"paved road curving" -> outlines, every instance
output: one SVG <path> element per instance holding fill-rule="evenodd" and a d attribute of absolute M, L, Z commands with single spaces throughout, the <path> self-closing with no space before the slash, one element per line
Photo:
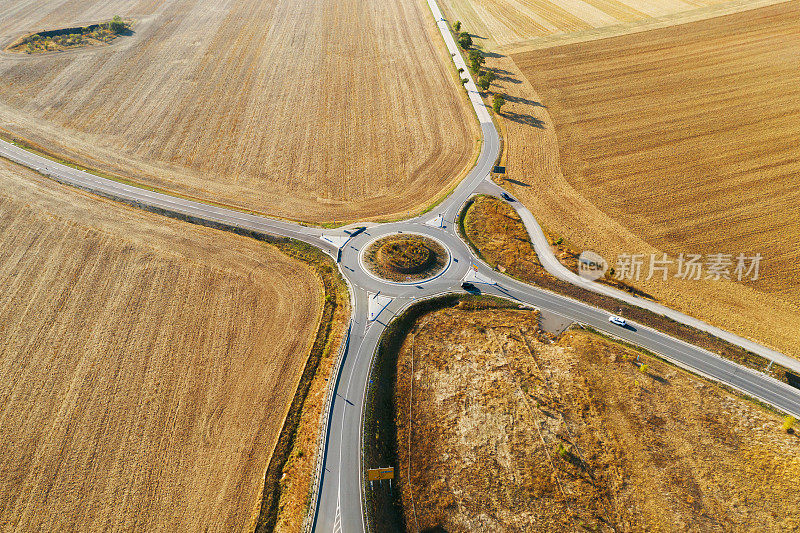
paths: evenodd
<path fill-rule="evenodd" d="M 556 258 L 541 228 L 530 211 L 517 202 L 512 202 L 512 206 L 521 217 L 543 267 L 551 274 L 564 281 L 597 293 L 612 297 L 630 304 L 667 317 L 673 320 L 703 331 L 728 342 L 734 344 L 794 371 L 800 372 L 800 361 L 750 340 L 727 331 L 653 301 L 637 297 L 624 291 L 586 279 L 568 269 Z M 504 190 L 495 184 L 483 185 L 482 190 L 499 196 Z"/>
<path fill-rule="evenodd" d="M 362 465 L 362 415 L 370 367 L 379 337 L 392 317 L 417 300 L 438 294 L 461 291 L 460 283 L 475 264 L 478 278 L 490 283 L 476 283 L 482 292 L 514 300 L 590 326 L 650 350 L 681 366 L 734 387 L 782 410 L 800 417 L 800 391 L 761 373 L 745 368 L 705 350 L 636 323 L 625 329 L 608 323 L 608 313 L 583 303 L 530 286 L 495 272 L 475 258 L 456 232 L 455 219 L 465 201 L 477 190 L 498 194 L 503 190 L 486 179 L 499 153 L 499 136 L 470 76 L 465 86 L 480 123 L 483 139 L 481 153 L 475 166 L 449 197 L 430 214 L 397 223 L 375 225 L 353 237 L 348 230 L 324 230 L 214 206 L 116 182 L 48 160 L 0 140 L 0 156 L 34 169 L 60 182 L 150 209 L 160 210 L 206 223 L 212 223 L 263 233 L 291 237 L 317 246 L 334 257 L 341 256 L 340 269 L 352 288 L 353 309 L 349 340 L 343 351 L 338 373 L 331 382 L 330 411 L 320 447 L 320 482 L 314 496 L 306 529 L 323 532 L 342 531 L 349 533 L 364 531 L 366 527 L 363 509 L 364 468 L 387 465 Z M 405 230 L 432 236 L 442 242 L 451 254 L 450 264 L 442 275 L 424 283 L 400 284 L 382 281 L 366 273 L 359 260 L 360 250 L 378 236 Z M 706 331 L 793 369 L 800 369 L 800 362 L 748 340 L 662 306 L 583 279 L 564 268 L 553 255 L 537 223 L 529 211 L 515 202 L 514 206 L 524 221 L 542 263 L 546 269 L 561 279 L 671 317 L 678 321 Z M 446 44 L 458 66 L 468 73 L 435 0 L 428 1 Z M 380 312 L 374 320 L 368 320 L 368 311 Z M 374 296 L 379 294 L 382 304 L 369 303 Z"/>

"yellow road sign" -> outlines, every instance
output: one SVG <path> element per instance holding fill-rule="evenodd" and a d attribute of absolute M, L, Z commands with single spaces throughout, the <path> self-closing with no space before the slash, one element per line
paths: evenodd
<path fill-rule="evenodd" d="M 387 479 L 394 479 L 394 467 L 388 467 L 386 468 L 382 468 L 368 469 L 368 481 L 382 480 Z"/>

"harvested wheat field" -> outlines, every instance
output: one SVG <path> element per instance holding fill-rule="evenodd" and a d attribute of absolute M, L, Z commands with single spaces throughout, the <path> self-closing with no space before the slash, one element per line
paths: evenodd
<path fill-rule="evenodd" d="M 478 127 L 425 0 L 386 2 L 379 0 L 273 0 L 103 1 L 91 0 L 46 2 L 33 7 L 27 0 L 9 0 L 0 5 L 0 42 L 4 46 L 25 33 L 106 20 L 117 14 L 133 22 L 133 36 L 122 36 L 109 46 L 32 56 L 0 52 L 0 129 L 65 158 L 179 193 L 279 216 L 313 222 L 338 221 L 399 215 L 427 204 L 450 187 L 466 170 L 478 148 Z"/>
<path fill-rule="evenodd" d="M 640 281 L 632 283 L 669 305 L 799 357 L 800 311 L 795 301 L 800 294 L 800 222 L 797 218 L 800 127 L 800 87 L 797 83 L 795 59 L 800 50 L 800 2 L 794 1 L 740 14 L 643 33 L 513 55 L 513 63 L 525 74 L 529 100 L 516 102 L 507 115 L 509 177 L 522 184 L 510 184 L 548 229 L 572 242 L 578 250 L 594 249 L 614 264 L 619 254 L 647 254 Z M 666 283 L 657 275 L 648 282 L 649 253 L 667 253 L 675 261 L 680 254 L 730 254 L 735 263 L 729 267 L 732 278 L 737 255 L 763 255 L 758 280 L 746 275 L 741 282 L 674 279 L 678 266 L 673 264 Z M 523 112 L 540 121 L 534 123 L 520 119 Z"/>
<path fill-rule="evenodd" d="M 788 531 L 800 528 L 797 510 L 800 500 L 800 437 L 783 431 L 783 419 L 696 377 L 581 329 L 567 332 L 556 343 L 540 340 L 536 312 L 511 310 L 473 311 L 451 308 L 425 315 L 407 338 L 400 352 L 396 393 L 399 469 L 397 477 L 408 531 L 488 532 L 625 531 Z"/>
<path fill-rule="evenodd" d="M 0 529 L 24 531 L 116 530 L 229 531 L 251 528 L 259 510 L 266 469 L 313 341 L 322 307 L 322 292 L 313 270 L 256 241 L 138 211 L 62 187 L 4 160 L 0 164 L 0 375 Z"/>
<path fill-rule="evenodd" d="M 795 0 L 736 14 L 604 39 L 513 53 L 531 47 L 521 44 L 488 56 L 486 66 L 499 75 L 491 90 L 508 95 L 500 123 L 504 140 L 503 163 L 508 171 L 501 182 L 531 210 L 554 241 L 560 238 L 577 253 L 588 249 L 601 253 L 614 267 L 619 254 L 643 254 L 639 280 L 623 280 L 666 305 L 796 357 L 800 357 L 800 247 L 800 223 L 797 219 L 800 122 L 800 89 L 797 84 L 796 59 L 800 49 L 800 3 Z M 708 263 L 708 254 L 730 254 L 729 274 L 736 280 L 737 255 L 762 255 L 758 281 L 744 275 L 742 282 L 721 280 L 692 280 L 676 279 L 677 263 L 671 264 L 666 282 L 658 270 L 648 282 L 650 253 L 660 258 L 664 252 L 675 262 L 681 253 L 702 255 L 701 262 Z M 581 32 L 565 34 L 583 40 Z M 499 51 L 487 40 L 489 51 Z"/>
<path fill-rule="evenodd" d="M 442 0 L 452 20 L 460 20 L 468 31 L 475 33 L 481 38 L 481 44 L 494 50 L 509 53 L 552 46 L 561 43 L 590 40 L 681 23 L 749 9 L 782 1 L 779 0 L 525 0 Z"/>

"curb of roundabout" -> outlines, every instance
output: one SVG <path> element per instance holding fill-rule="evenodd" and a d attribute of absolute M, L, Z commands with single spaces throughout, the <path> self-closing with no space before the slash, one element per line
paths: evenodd
<path fill-rule="evenodd" d="M 449 270 L 453 262 L 453 254 L 451 249 L 443 242 L 439 239 L 428 234 L 408 231 L 383 234 L 373 238 L 364 245 L 359 252 L 358 257 L 358 263 L 361 269 L 371 278 L 381 283 L 398 286 L 410 286 L 423 284 L 439 278 Z M 414 236 L 421 237 L 432 240 L 442 247 L 446 254 L 446 264 L 439 270 L 426 278 L 408 281 L 394 281 L 380 276 L 373 272 L 364 260 L 364 255 L 368 249 L 378 241 L 393 236 Z"/>

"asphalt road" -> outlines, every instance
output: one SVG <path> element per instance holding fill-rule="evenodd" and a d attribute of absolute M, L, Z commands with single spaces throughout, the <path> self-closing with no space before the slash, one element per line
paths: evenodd
<path fill-rule="evenodd" d="M 608 322 L 608 313 L 585 304 L 524 284 L 493 271 L 474 256 L 456 232 L 455 219 L 465 201 L 477 191 L 499 194 L 503 189 L 485 179 L 499 154 L 500 138 L 471 78 L 465 85 L 481 126 L 483 141 L 480 155 L 474 168 L 449 197 L 427 215 L 396 223 L 369 226 L 367 230 L 353 237 L 348 229 L 324 230 L 189 200 L 120 183 L 50 161 L 0 140 L 0 155 L 36 170 L 60 182 L 148 209 L 176 214 L 204 223 L 215 223 L 262 233 L 290 237 L 319 247 L 335 258 L 340 255 L 342 272 L 352 288 L 353 311 L 349 340 L 331 390 L 330 412 L 320 447 L 320 484 L 314 495 L 308 529 L 321 532 L 342 531 L 349 533 L 364 531 L 363 492 L 366 488 L 364 469 L 381 465 L 362 465 L 362 417 L 369 372 L 378 339 L 392 317 L 417 300 L 444 293 L 461 291 L 460 282 L 476 264 L 479 282 L 475 282 L 482 292 L 511 299 L 592 327 L 648 349 L 683 367 L 736 388 L 781 410 L 800 417 L 800 391 L 760 373 L 740 366 L 707 351 L 635 323 L 624 329 Z M 423 283 L 398 284 L 381 280 L 369 274 L 360 263 L 361 252 L 373 239 L 396 232 L 416 232 L 438 239 L 448 250 L 451 260 L 441 275 Z M 777 352 L 659 305 L 585 280 L 569 272 L 554 257 L 532 215 L 524 207 L 512 202 L 523 219 L 542 262 L 549 271 L 565 280 L 599 292 L 613 291 L 610 295 L 652 310 L 707 331 L 791 368 L 800 368 L 800 363 Z M 428 0 L 446 44 L 457 66 L 468 72 L 434 0 Z M 369 303 L 376 295 L 386 303 L 376 308 Z M 368 313 L 386 305 L 373 320 L 369 320 Z M 441 228 L 432 224 L 436 220 L 442 220 Z"/>
<path fill-rule="evenodd" d="M 800 361 L 750 340 L 721 329 L 694 317 L 681 313 L 666 306 L 590 280 L 582 277 L 567 268 L 555 257 L 541 228 L 530 211 L 518 202 L 512 202 L 511 204 L 523 220 L 531 240 L 544 268 L 559 279 L 597 293 L 606 295 L 667 317 L 705 332 L 757 354 L 768 360 L 778 363 L 789 369 L 800 372 Z M 479 187 L 481 191 L 498 196 L 505 191 L 491 181 Z"/>

